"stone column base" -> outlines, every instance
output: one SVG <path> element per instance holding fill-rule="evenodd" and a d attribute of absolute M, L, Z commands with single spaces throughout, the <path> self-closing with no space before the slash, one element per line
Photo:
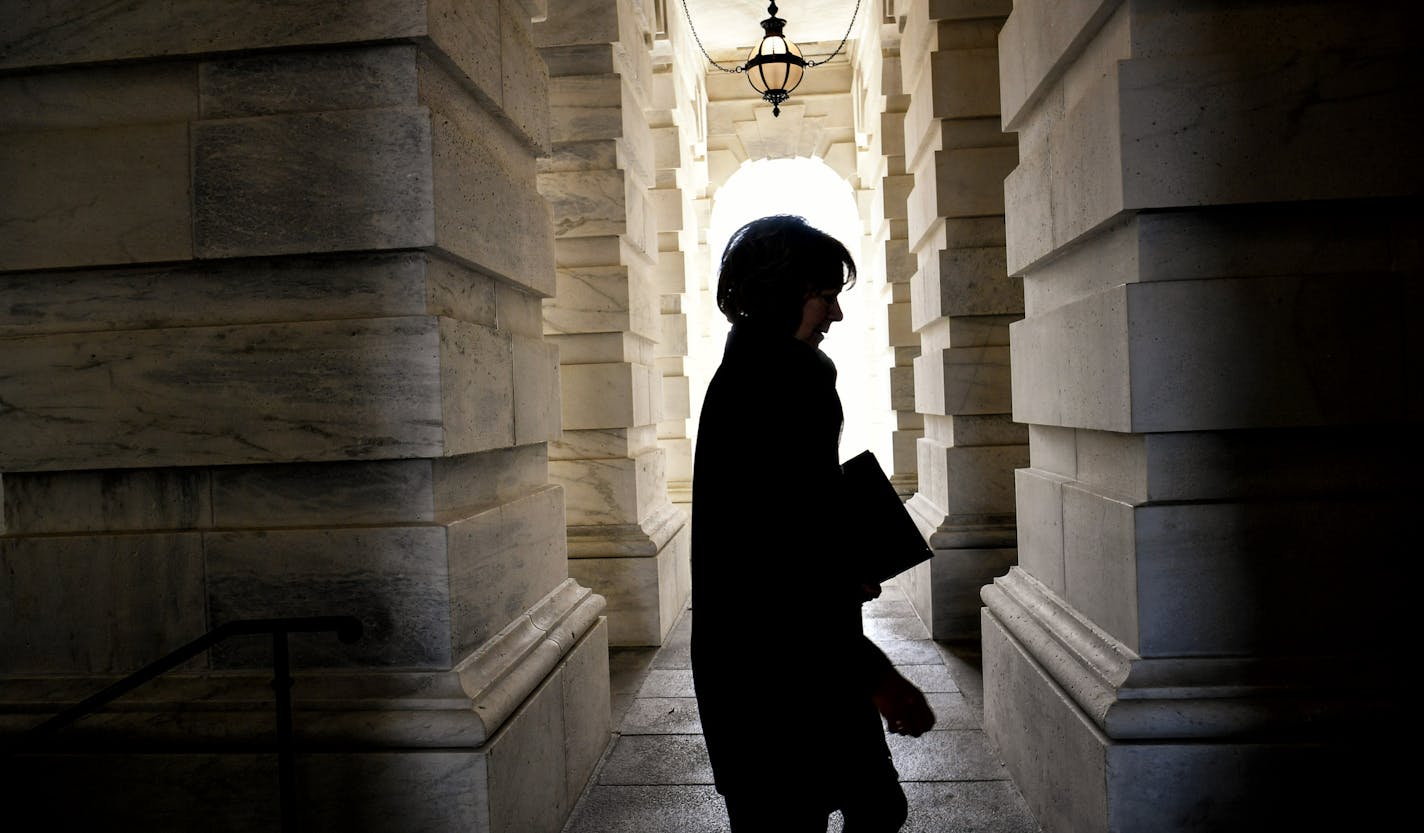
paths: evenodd
<path fill-rule="evenodd" d="M 686 512 L 669 503 L 641 525 L 596 525 L 568 527 L 569 576 L 606 597 L 610 644 L 617 646 L 660 646 L 688 602 L 691 586 L 690 553 L 690 527 Z"/>
<path fill-rule="evenodd" d="M 1032 579 L 1016 569 L 983 592 L 984 728 L 1045 833 L 1096 831 L 1170 833 L 1221 833 L 1225 831 L 1386 829 L 1385 819 L 1401 812 L 1403 767 L 1387 765 L 1388 707 L 1367 692 L 1344 690 L 1351 680 L 1368 679 L 1368 670 L 1320 658 L 1259 659 L 1203 658 L 1143 660 L 1105 636 Z"/>
<path fill-rule="evenodd" d="M 1017 561 L 1016 537 L 1013 524 L 956 525 L 920 493 L 907 502 L 906 507 L 935 553 L 934 557 L 901 575 L 897 580 L 934 639 L 949 641 L 978 641 L 980 634 L 980 593 L 983 587 L 1008 571 Z"/>
<path fill-rule="evenodd" d="M 447 672 L 295 671 L 294 712 L 299 829 L 311 832 L 558 833 L 611 739 L 607 628 L 598 597 L 567 592 L 572 582 L 505 630 L 458 668 Z M 105 711 L 59 732 L 39 751 L 16 754 L 0 762 L 0 782 L 7 813 L 58 830 L 100 829 L 118 831 L 196 830 L 265 833 L 279 829 L 279 789 L 270 675 L 242 674 L 167 675 L 127 696 Z M 45 692 L 65 704 L 65 687 L 90 693 L 104 682 L 39 679 L 7 681 L 0 707 L 0 735 L 38 722 L 32 700 Z"/>

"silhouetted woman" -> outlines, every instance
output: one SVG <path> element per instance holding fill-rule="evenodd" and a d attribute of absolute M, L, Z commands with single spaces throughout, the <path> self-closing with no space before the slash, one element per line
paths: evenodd
<path fill-rule="evenodd" d="M 752 221 L 733 234 L 721 262 L 716 301 L 732 325 L 721 364 L 709 387 L 700 416 L 693 485 L 692 558 L 693 582 L 692 665 L 701 720 L 718 791 L 723 794 L 734 833 L 824 833 L 831 811 L 842 810 L 846 833 L 888 833 L 901 829 L 907 804 L 886 746 L 882 713 L 891 731 L 918 736 L 935 722 L 922 694 L 893 669 L 887 657 L 862 633 L 860 605 L 880 591 L 855 582 L 847 565 L 856 552 L 852 509 L 842 495 L 838 448 L 843 413 L 835 388 L 836 368 L 817 347 L 833 322 L 843 319 L 837 294 L 856 279 L 854 262 L 843 245 L 798 217 L 776 216 Z"/>

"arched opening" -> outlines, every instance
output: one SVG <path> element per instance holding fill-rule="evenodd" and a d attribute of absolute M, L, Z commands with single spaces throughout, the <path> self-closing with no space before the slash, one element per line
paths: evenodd
<path fill-rule="evenodd" d="M 707 234 L 710 261 L 708 287 L 695 311 L 697 337 L 689 340 L 694 440 L 696 415 L 700 413 L 703 394 L 720 361 L 729 324 L 717 308 L 714 300 L 718 266 L 729 237 L 747 221 L 773 214 L 795 214 L 842 242 L 856 259 L 860 280 L 841 295 L 845 320 L 837 324 L 821 347 L 839 368 L 838 388 L 846 417 L 841 442 L 842 460 L 869 447 L 885 465 L 890 458 L 888 383 L 885 379 L 890 360 L 882 323 L 885 301 L 877 269 L 867 268 L 862 222 L 851 186 L 821 159 L 811 158 L 748 160 L 716 191 Z"/>

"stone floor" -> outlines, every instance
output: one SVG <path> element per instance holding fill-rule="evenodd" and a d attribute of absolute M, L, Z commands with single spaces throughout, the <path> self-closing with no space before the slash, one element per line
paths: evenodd
<path fill-rule="evenodd" d="M 614 649 L 611 653 L 614 739 L 565 827 L 565 833 L 720 833 L 727 829 L 724 806 L 714 789 L 694 697 L 689 660 L 689 638 L 692 610 L 686 610 L 661 649 Z M 865 630 L 907 677 L 923 690 L 938 715 L 935 729 L 917 739 L 890 735 L 890 747 L 909 802 L 909 818 L 901 833 L 1038 833 L 1039 829 L 981 730 L 982 690 L 978 650 L 933 642 L 899 587 L 889 584 L 878 599 L 864 606 Z M 788 666 L 795 666 L 795 644 L 784 646 Z M 839 815 L 832 815 L 829 833 L 841 831 Z"/>

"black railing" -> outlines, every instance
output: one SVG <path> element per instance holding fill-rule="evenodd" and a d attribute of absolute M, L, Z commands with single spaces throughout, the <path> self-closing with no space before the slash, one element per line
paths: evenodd
<path fill-rule="evenodd" d="M 291 676 L 287 636 L 293 632 L 335 632 L 343 643 L 353 643 L 361 638 L 363 629 L 360 621 L 353 616 L 322 616 L 264 619 L 239 620 L 223 624 L 21 734 L 11 752 L 37 751 L 46 737 L 92 713 L 114 700 L 169 671 L 226 639 L 236 636 L 271 634 L 278 750 L 281 828 L 284 833 L 296 831 L 295 774 L 292 732 Z"/>

